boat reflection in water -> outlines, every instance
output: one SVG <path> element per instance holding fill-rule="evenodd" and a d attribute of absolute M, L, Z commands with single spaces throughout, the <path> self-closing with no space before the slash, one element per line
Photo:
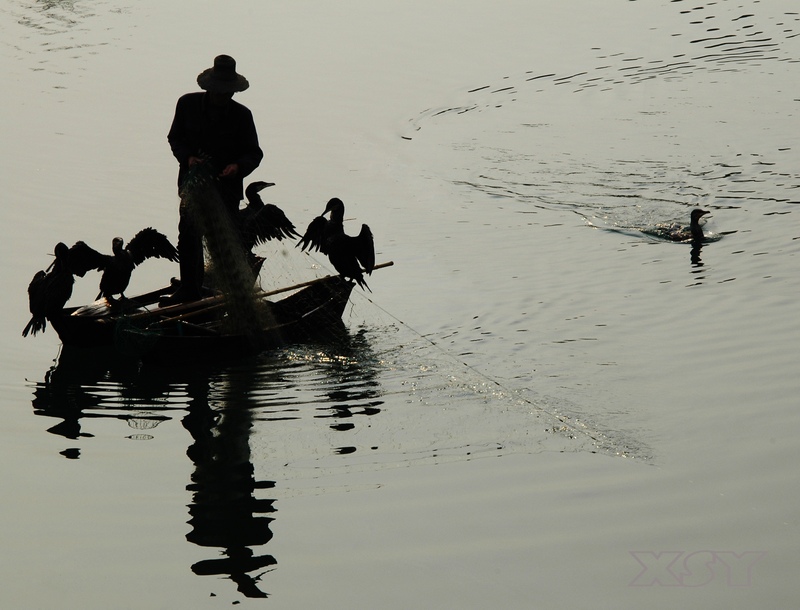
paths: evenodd
<path fill-rule="evenodd" d="M 381 395 L 376 361 L 363 334 L 346 333 L 334 344 L 299 347 L 217 367 L 155 369 L 101 350 L 63 349 L 57 361 L 34 390 L 33 406 L 35 414 L 60 420 L 47 431 L 76 442 L 60 453 L 68 458 L 81 459 L 81 445 L 93 437 L 92 422 L 98 418 L 122 419 L 137 432 L 126 438 L 148 438 L 159 424 L 179 420 L 192 439 L 186 452 L 194 467 L 187 489 L 191 494 L 188 541 L 198 546 L 219 549 L 217 554 L 190 566 L 195 575 L 223 576 L 235 582 L 240 593 L 248 597 L 267 597 L 260 587 L 260 577 L 277 566 L 277 560 L 263 548 L 272 538 L 271 524 L 276 514 L 275 498 L 263 497 L 277 482 L 257 477 L 251 446 L 251 434 L 256 421 L 278 426 L 285 421 L 307 420 L 304 425 L 336 430 L 349 430 L 351 425 L 340 420 L 352 416 L 352 408 L 359 405 L 358 414 L 374 415 L 380 413 Z M 332 455 L 342 452 L 340 447 L 322 447 Z M 317 357 L 297 358 L 298 353 L 313 354 Z"/>

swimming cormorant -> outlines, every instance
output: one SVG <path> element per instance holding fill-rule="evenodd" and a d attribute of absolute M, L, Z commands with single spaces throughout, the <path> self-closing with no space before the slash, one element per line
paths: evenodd
<path fill-rule="evenodd" d="M 701 218 L 711 212 L 696 207 L 690 214 L 690 224 L 688 227 L 676 223 L 668 225 L 659 225 L 654 228 L 645 230 L 645 232 L 666 240 L 682 242 L 701 242 L 706 239 L 701 224 Z"/>
<path fill-rule="evenodd" d="M 343 226 L 344 214 L 344 203 L 338 198 L 333 198 L 328 201 L 324 213 L 312 220 L 298 245 L 303 250 L 317 250 L 327 255 L 332 265 L 343 277 L 353 279 L 363 288 L 370 290 L 363 278 L 363 271 L 370 275 L 375 265 L 375 252 L 372 232 L 366 224 L 362 224 L 360 233 L 356 236 L 349 236 L 345 234 Z M 330 220 L 323 217 L 330 212 Z"/>
<path fill-rule="evenodd" d="M 704 216 L 711 212 L 697 208 L 692 211 L 690 217 L 690 232 L 692 240 L 703 240 L 704 236 L 702 227 L 699 220 Z"/>
<path fill-rule="evenodd" d="M 174 262 L 178 262 L 178 252 L 165 235 L 149 227 L 139 231 L 123 248 L 123 238 L 115 237 L 112 241 L 112 255 L 106 255 L 99 253 L 83 242 L 77 242 L 71 250 L 75 266 L 79 270 L 97 269 L 103 272 L 100 282 L 100 291 L 97 298 L 105 297 L 108 301 L 114 301 L 113 295 L 118 294 L 124 298 L 124 292 L 129 283 L 133 269 L 149 257 L 165 258 Z"/>
<path fill-rule="evenodd" d="M 31 331 L 34 336 L 40 331 L 45 332 L 47 318 L 60 312 L 71 296 L 74 282 L 73 271 L 70 267 L 70 250 L 64 243 L 60 242 L 54 248 L 55 261 L 44 271 L 40 270 L 35 274 L 28 287 L 29 307 L 32 317 L 21 334 L 25 338 Z"/>

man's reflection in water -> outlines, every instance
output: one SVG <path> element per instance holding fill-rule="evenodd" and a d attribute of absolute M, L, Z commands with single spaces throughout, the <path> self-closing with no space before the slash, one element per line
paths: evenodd
<path fill-rule="evenodd" d="M 260 515 L 274 512 L 273 500 L 259 500 L 254 497 L 255 490 L 275 487 L 275 482 L 256 482 L 248 445 L 253 411 L 246 398 L 247 392 L 231 388 L 233 400 L 224 411 L 215 411 L 209 405 L 211 371 L 179 369 L 163 370 L 142 368 L 136 363 L 116 361 L 110 354 L 87 352 L 83 350 L 63 350 L 56 365 L 46 373 L 44 382 L 36 384 L 32 403 L 36 414 L 61 420 L 47 431 L 75 441 L 94 435 L 81 429 L 88 419 L 110 418 L 131 420 L 135 416 L 127 411 L 133 407 L 148 408 L 148 420 L 162 421 L 170 418 L 152 411 L 168 413 L 179 408 L 189 411 L 182 422 L 194 441 L 186 450 L 195 467 L 188 490 L 193 494 L 189 507 L 191 531 L 186 538 L 197 546 L 222 548 L 219 558 L 200 561 L 191 567 L 197 575 L 226 575 L 236 583 L 240 592 L 249 597 L 267 597 L 258 587 L 259 571 L 278 563 L 271 555 L 256 555 L 251 548 L 265 544 L 273 537 L 269 526 L 273 518 Z M 186 406 L 167 405 L 164 398 L 185 387 L 189 397 Z M 72 459 L 80 458 L 80 448 L 67 448 L 60 454 Z M 111 387 L 117 391 L 113 401 L 109 397 Z"/>
<path fill-rule="evenodd" d="M 239 591 L 247 597 L 267 597 L 259 587 L 260 577 L 278 563 L 272 555 L 260 554 L 257 549 L 272 539 L 271 523 L 275 500 L 256 498 L 257 491 L 276 487 L 275 481 L 256 481 L 249 440 L 255 414 L 259 413 L 258 390 L 273 382 L 284 390 L 293 383 L 287 371 L 297 371 L 296 362 L 309 362 L 309 370 L 323 371 L 327 382 L 313 386 L 322 391 L 314 394 L 314 403 L 305 403 L 314 418 L 327 422 L 333 430 L 345 432 L 354 429 L 353 417 L 377 415 L 381 410 L 383 389 L 377 379 L 380 363 L 363 331 L 343 339 L 333 347 L 298 348 L 293 358 L 288 352 L 274 363 L 261 361 L 227 369 L 212 368 L 150 367 L 115 358 L 112 354 L 63 349 L 56 364 L 34 388 L 33 406 L 35 414 L 60 420 L 47 431 L 76 442 L 94 435 L 83 428 L 93 420 L 107 418 L 142 421 L 154 427 L 177 412 L 187 413 L 181 422 L 193 439 L 186 452 L 195 467 L 187 490 L 193 495 L 189 508 L 191 532 L 186 535 L 187 541 L 199 546 L 219 549 L 214 556 L 191 565 L 194 574 L 205 576 L 226 576 L 236 583 Z M 70 447 L 61 452 L 66 458 L 81 458 L 80 447 Z M 335 455 L 356 452 L 356 447 L 330 447 Z M 174 401 L 185 390 L 187 397 L 185 405 Z M 292 412 L 299 405 L 290 402 Z M 220 397 L 220 387 L 224 387 L 224 397 Z"/>
<path fill-rule="evenodd" d="M 272 481 L 256 482 L 250 454 L 249 436 L 252 425 L 252 410 L 245 404 L 235 405 L 219 413 L 209 407 L 209 384 L 207 378 L 191 380 L 187 387 L 189 398 L 189 411 L 182 423 L 195 441 L 186 451 L 195 466 L 191 484 L 186 488 L 194 494 L 189 509 L 191 530 L 186 539 L 200 546 L 222 548 L 224 557 L 200 561 L 191 567 L 197 575 L 226 575 L 236 583 L 240 592 L 248 597 L 267 597 L 257 586 L 262 574 L 253 573 L 278 564 L 272 555 L 256 555 L 251 547 L 263 545 L 270 541 L 273 535 L 270 529 L 271 517 L 259 516 L 275 511 L 272 500 L 260 500 L 254 497 L 255 490 L 275 487 Z"/>

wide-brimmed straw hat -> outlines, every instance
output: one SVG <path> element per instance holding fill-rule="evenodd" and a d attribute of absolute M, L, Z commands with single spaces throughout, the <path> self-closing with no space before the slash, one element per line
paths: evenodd
<path fill-rule="evenodd" d="M 215 58 L 213 67 L 205 70 L 198 75 L 197 80 L 198 85 L 206 91 L 226 93 L 245 91 L 249 86 L 247 79 L 236 72 L 236 64 L 235 59 L 227 55 L 220 55 Z"/>

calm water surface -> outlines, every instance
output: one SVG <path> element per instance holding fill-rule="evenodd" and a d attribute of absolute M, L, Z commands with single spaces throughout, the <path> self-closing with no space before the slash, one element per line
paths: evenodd
<path fill-rule="evenodd" d="M 110 3 L 8 1 L 0 11 L 4 72 L 9 81 L 0 116 L 4 194 L 2 241 L 4 279 L 0 389 L 5 413 L 0 465 L 3 493 L 1 606 L 17 608 L 421 607 L 485 608 L 789 608 L 797 605 L 798 494 L 798 265 L 800 11 L 791 0 L 695 3 L 678 0 L 540 3 L 248 3 Z M 300 228 L 321 212 L 329 196 L 342 197 L 353 228 L 366 221 L 375 233 L 379 259 L 397 263 L 371 277 L 372 293 L 354 293 L 342 342 L 290 347 L 252 359 L 204 367 L 153 368 L 110 354 L 62 350 L 53 331 L 23 340 L 27 285 L 57 241 L 85 240 L 99 249 L 148 225 L 177 238 L 176 166 L 165 141 L 176 98 L 195 89 L 194 77 L 220 52 L 233 54 L 252 87 L 238 96 L 254 112 L 266 158 L 252 178 L 275 181 L 269 195 Z M 291 284 L 327 273 L 327 264 L 289 247 L 265 248 L 264 288 Z M 686 220 L 694 206 L 712 211 L 702 247 L 654 239 L 647 227 Z M 160 260 L 138 267 L 131 291 L 153 289 L 178 271 Z M 97 277 L 78 281 L 72 303 L 94 297 Z"/>

